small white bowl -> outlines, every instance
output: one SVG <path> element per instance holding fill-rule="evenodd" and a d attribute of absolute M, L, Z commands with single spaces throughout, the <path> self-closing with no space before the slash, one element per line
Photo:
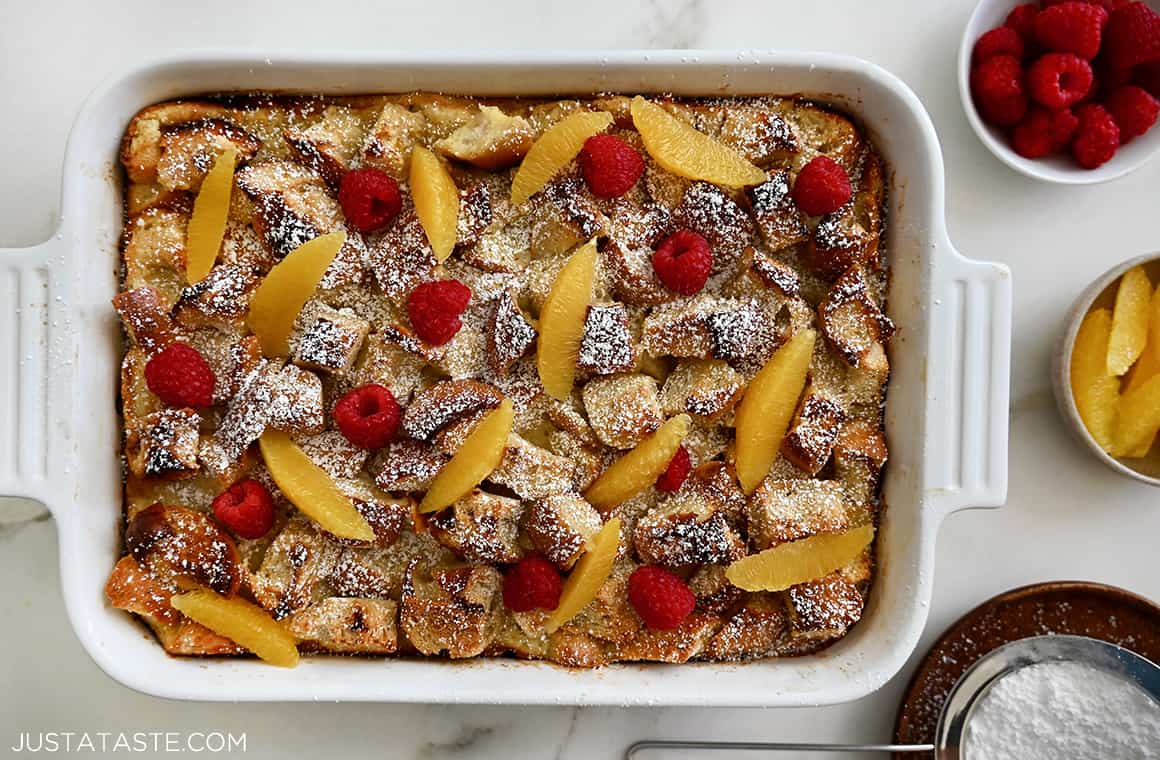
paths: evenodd
<path fill-rule="evenodd" d="M 1024 158 L 1010 148 L 1004 131 L 983 121 L 976 109 L 970 91 L 971 56 L 976 40 L 987 31 L 1003 25 L 1007 15 L 1021 0 L 980 0 L 965 28 L 958 55 L 958 74 L 960 98 L 969 123 L 985 146 L 1008 166 L 1025 175 L 1040 180 L 1062 184 L 1096 184 L 1119 178 L 1141 167 L 1160 150 L 1160 126 L 1155 127 L 1120 148 L 1112 159 L 1100 167 L 1090 170 L 1081 168 L 1065 153 L 1037 159 Z"/>
<path fill-rule="evenodd" d="M 1104 464 L 1119 473 L 1160 488 L 1160 446 L 1154 446 L 1146 457 L 1138 459 L 1113 457 L 1100 446 L 1087 429 L 1080 416 L 1071 390 L 1070 371 L 1071 357 L 1079 327 L 1087 313 L 1095 306 L 1111 306 L 1114 301 L 1117 283 L 1124 273 L 1136 266 L 1144 265 L 1154 279 L 1160 265 L 1160 252 L 1129 259 L 1107 271 L 1086 288 L 1074 302 L 1065 322 L 1065 328 L 1053 356 L 1052 378 L 1054 392 L 1059 410 L 1066 425 L 1077 440 Z"/>

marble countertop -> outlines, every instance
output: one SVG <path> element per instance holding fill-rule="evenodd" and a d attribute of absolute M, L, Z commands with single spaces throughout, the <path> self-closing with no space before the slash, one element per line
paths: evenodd
<path fill-rule="evenodd" d="M 0 33 L 0 111 L 0 246 L 27 246 L 50 236 L 58 208 L 59 170 L 67 130 L 81 100 L 101 78 L 131 62 L 180 47 L 251 45 L 285 49 L 465 48 L 765 48 L 830 50 L 861 56 L 894 71 L 913 87 L 933 117 L 946 156 L 950 236 L 966 255 L 1006 262 L 1013 271 L 1015 289 L 1010 488 L 1006 509 L 958 513 L 947 520 L 939 537 L 934 597 L 920 652 L 957 616 L 993 594 L 1026 583 L 1057 578 L 1109 582 L 1160 599 L 1154 552 L 1160 529 L 1160 492 L 1115 475 L 1072 443 L 1058 418 L 1050 392 L 1049 354 L 1069 302 L 1088 281 L 1118 261 L 1160 248 L 1156 189 L 1160 184 L 1160 159 L 1124 180 L 1101 186 L 1069 188 L 1040 184 L 1011 172 L 990 155 L 968 129 L 955 90 L 954 53 L 973 0 L 906 0 L 799 2 L 782 0 L 592 0 L 570 5 L 518 0 L 431 3 L 204 0 L 197 5 L 120 0 L 116 16 L 103 3 L 64 1 L 8 4 Z M 913 662 L 880 692 L 850 705 L 793 710 L 592 709 L 308 704 L 182 704 L 139 695 L 109 680 L 85 655 L 71 632 L 60 597 L 54 524 L 37 505 L 0 500 L 0 617 L 6 620 L 0 646 L 0 755 L 25 731 L 245 731 L 248 754 L 258 757 L 313 756 L 429 758 L 614 758 L 632 741 L 647 737 L 863 741 L 885 741 Z"/>

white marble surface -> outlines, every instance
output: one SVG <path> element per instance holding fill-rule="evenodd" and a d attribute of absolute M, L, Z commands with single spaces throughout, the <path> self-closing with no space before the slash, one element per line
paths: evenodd
<path fill-rule="evenodd" d="M 1004 510 L 961 513 L 948 519 L 939 540 L 935 595 L 921 650 L 960 613 L 993 594 L 1032 581 L 1069 578 L 1109 582 L 1160 599 L 1154 547 L 1160 532 L 1160 493 L 1114 475 L 1070 442 L 1055 412 L 1049 389 L 1048 356 L 1067 304 L 1086 282 L 1117 261 L 1160 247 L 1156 188 L 1160 185 L 1160 160 L 1119 182 L 1091 188 L 1063 188 L 1033 183 L 998 164 L 968 131 L 954 88 L 954 52 L 972 0 L 897 0 L 739 1 L 590 0 L 567 5 L 526 0 L 402 3 L 343 0 L 252 3 L 243 0 L 79 2 L 4 2 L 0 20 L 0 246 L 29 245 L 49 236 L 57 210 L 60 160 L 69 124 L 83 96 L 106 74 L 133 61 L 178 47 L 248 45 L 295 49 L 453 48 L 766 47 L 839 51 L 865 57 L 898 73 L 915 89 L 933 116 L 946 156 L 951 236 L 967 255 L 1004 261 L 1013 269 L 1016 291 L 1010 499 Z M 886 740 L 911 666 L 879 693 L 850 705 L 799 710 L 573 709 L 307 704 L 224 705 L 171 703 L 135 694 L 106 678 L 83 654 L 66 621 L 59 591 L 54 527 L 40 509 L 0 499 L 0 713 L 0 755 L 25 731 L 246 731 L 248 754 L 260 757 L 305 756 L 451 758 L 611 758 L 642 737 L 695 737 L 800 740 Z"/>

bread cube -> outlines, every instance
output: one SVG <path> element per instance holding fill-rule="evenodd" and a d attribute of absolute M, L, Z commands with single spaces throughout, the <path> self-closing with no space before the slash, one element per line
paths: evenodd
<path fill-rule="evenodd" d="M 205 512 L 157 502 L 128 516 L 124 534 L 125 546 L 139 566 L 164 585 L 188 587 L 191 583 L 205 587 L 223 595 L 230 595 L 236 592 L 245 573 L 234 540 Z"/>
<path fill-rule="evenodd" d="M 524 499 L 542 499 L 551 495 L 569 491 L 573 485 L 574 467 L 572 462 L 530 442 L 513 432 L 509 436 L 503 456 L 499 464 L 487 477 L 488 481 L 508 488 Z"/>
<path fill-rule="evenodd" d="M 433 444 L 412 440 L 399 440 L 391 443 L 387 450 L 371 467 L 375 474 L 375 480 L 378 486 L 387 491 L 425 491 L 448 460 Z"/>
<path fill-rule="evenodd" d="M 413 205 L 409 199 L 405 197 L 402 210 L 386 230 L 367 237 L 366 263 L 385 295 L 401 306 L 407 295 L 420 284 L 436 278 L 437 260 Z"/>
<path fill-rule="evenodd" d="M 182 190 L 195 192 L 200 188 L 203 178 L 223 151 L 231 147 L 237 151 L 237 162 L 242 163 L 252 159 L 261 146 L 261 141 L 234 122 L 218 118 L 207 118 L 165 125 L 160 128 L 156 174 L 158 185 L 167 190 Z"/>
<path fill-rule="evenodd" d="M 704 652 L 709 659 L 727 661 L 742 661 L 780 654 L 787 640 L 789 619 L 783 595 L 761 593 L 750 595 L 742 606 L 730 616 L 710 641 Z"/>
<path fill-rule="evenodd" d="M 654 249 L 670 227 L 671 213 L 662 205 L 653 203 L 640 206 L 629 204 L 617 204 L 611 210 L 608 223 L 608 236 L 601 248 L 601 265 L 609 273 L 611 294 L 617 299 L 631 305 L 648 306 L 662 304 L 676 299 L 676 294 L 665 287 L 658 278 L 652 265 Z"/>
<path fill-rule="evenodd" d="M 126 332 L 135 345 L 150 353 L 162 348 L 175 340 L 177 335 L 175 326 L 169 314 L 169 310 L 163 303 L 157 290 L 149 286 L 145 286 L 118 293 L 111 301 L 121 320 Z"/>
<path fill-rule="evenodd" d="M 808 479 L 796 480 L 774 480 L 767 477 L 750 496 L 746 512 L 750 540 L 757 550 L 765 550 L 781 544 L 819 534 L 838 532 L 848 528 L 847 509 L 842 487 L 838 482 Z"/>
<path fill-rule="evenodd" d="M 495 387 L 477 380 L 451 380 L 440 382 L 418 393 L 407 408 L 402 419 L 402 430 L 408 436 L 417 440 L 431 440 L 437 432 L 455 420 L 485 409 L 490 410 L 500 405 L 504 395 Z"/>
<path fill-rule="evenodd" d="M 629 661 L 642 661 L 680 664 L 701 656 L 719 627 L 719 621 L 716 615 L 707 612 L 695 610 L 675 628 L 670 630 L 658 630 L 646 627 L 641 628 L 635 637 L 619 649 L 617 658 Z"/>
<path fill-rule="evenodd" d="M 589 305 L 586 315 L 583 335 L 580 345 L 577 363 L 579 369 L 604 375 L 630 371 L 635 367 L 637 358 L 631 335 L 627 310 L 622 303 Z"/>
<path fill-rule="evenodd" d="M 850 499 L 859 504 L 869 504 L 875 499 L 882 469 L 887 459 L 886 443 L 878 426 L 867 421 L 855 420 L 844 425 L 836 438 L 833 451 L 836 477 L 843 485 Z"/>
<path fill-rule="evenodd" d="M 255 205 L 253 225 L 274 257 L 279 260 L 306 242 L 322 234 L 338 228 L 342 221 L 341 209 L 326 184 L 317 173 L 299 164 L 282 160 L 270 160 L 250 164 L 238 170 L 235 183 Z"/>
<path fill-rule="evenodd" d="M 290 617 L 286 623 L 286 629 L 297 639 L 308 647 L 335 653 L 392 654 L 398 650 L 397 603 L 388 599 L 366 598 L 328 597 Z"/>
<path fill-rule="evenodd" d="M 864 267 L 856 266 L 848 270 L 835 282 L 818 309 L 821 331 L 831 348 L 851 366 L 879 371 L 886 363 L 883 345 L 894 333 L 894 324 L 881 310 L 871 293 L 869 276 Z"/>
<path fill-rule="evenodd" d="M 225 330 L 241 328 L 244 322 L 251 298 L 258 285 L 258 278 L 248 269 L 235 265 L 221 264 L 212 268 L 205 278 L 183 290 L 175 306 L 174 317 L 177 322 L 187 329 L 210 326 Z"/>
<path fill-rule="evenodd" d="M 497 107 L 481 105 L 477 114 L 470 120 L 433 145 L 436 151 L 446 156 L 489 170 L 501 169 L 518 163 L 532 146 L 535 136 L 532 126 L 522 117 L 507 115 Z"/>
<path fill-rule="evenodd" d="M 425 120 L 423 115 L 412 111 L 403 105 L 388 102 L 384 104 L 382 109 L 366 136 L 362 149 L 362 161 L 363 165 L 379 168 L 398 180 L 404 180 L 407 175 L 411 151 L 414 144 L 422 135 L 425 128 Z"/>
<path fill-rule="evenodd" d="M 269 426 L 294 435 L 311 435 L 321 432 L 325 428 L 326 414 L 323 408 L 323 390 L 321 381 L 317 375 L 288 363 L 271 378 L 271 394 L 267 410 Z"/>
<path fill-rule="evenodd" d="M 715 422 L 732 409 L 739 400 L 744 390 L 745 384 L 741 375 L 724 361 L 690 359 L 678 361 L 676 366 L 666 379 L 660 397 L 662 411 L 668 416 L 687 412 L 708 421 Z"/>
<path fill-rule="evenodd" d="M 845 412 L 836 402 L 811 387 L 806 390 L 795 416 L 783 440 L 781 452 L 785 458 L 810 475 L 816 475 L 829 460 L 835 441 L 846 418 Z"/>
<path fill-rule="evenodd" d="M 732 271 L 740 259 L 742 251 L 752 244 L 756 231 L 748 213 L 716 186 L 705 182 L 694 182 L 685 193 L 681 203 L 673 212 L 673 222 L 676 228 L 692 229 L 707 240 L 713 253 L 713 273 Z"/>
<path fill-rule="evenodd" d="M 313 320 L 301 333 L 295 342 L 293 362 L 301 367 L 337 374 L 346 374 L 352 367 L 369 332 L 370 323 L 348 310 L 339 311 L 326 306 L 320 306 L 315 312 Z"/>
<path fill-rule="evenodd" d="M 589 422 L 597 436 L 604 444 L 619 449 L 630 449 L 662 425 L 663 419 L 659 401 L 657 383 L 651 376 L 640 374 L 618 374 L 597 377 L 587 382 L 582 390 L 583 403 Z"/>
<path fill-rule="evenodd" d="M 302 610 L 323 598 L 325 594 L 324 583 L 333 570 L 340 554 L 340 545 L 326 537 L 316 524 L 303 517 L 297 517 L 288 522 L 274 539 L 257 571 L 249 576 L 250 589 L 255 599 L 278 620 Z"/>
<path fill-rule="evenodd" d="M 736 150 L 752 163 L 763 166 L 775 161 L 785 161 L 802 149 L 795 130 L 785 119 L 762 106 L 748 106 L 736 104 L 727 111 L 720 133 L 720 141 Z"/>
<path fill-rule="evenodd" d="M 724 517 L 706 497 L 691 489 L 683 489 L 665 500 L 639 520 L 633 535 L 633 543 L 643 563 L 679 567 L 697 564 L 725 564 L 745 555 L 745 543 L 730 526 Z"/>
<path fill-rule="evenodd" d="M 490 370 L 497 375 L 505 375 L 512 365 L 527 353 L 535 341 L 537 333 L 518 306 L 513 291 L 507 290 L 493 300 L 493 306 L 484 330 L 486 341 L 487 362 Z"/>
<path fill-rule="evenodd" d="M 283 136 L 292 153 L 303 163 L 314 169 L 331 187 L 338 187 L 344 174 L 351 168 L 352 159 L 359 153 L 364 141 L 364 130 L 359 114 L 353 109 L 342 106 L 333 105 L 325 108 L 318 120 L 304 128 L 293 126 L 283 131 Z"/>
<path fill-rule="evenodd" d="M 201 416 L 193 409 L 177 409 L 169 408 L 148 415 L 142 419 L 139 428 L 129 432 L 126 447 L 130 472 L 139 477 L 156 477 L 168 479 L 182 479 L 194 476 L 199 471 L 198 456 Z"/>
<path fill-rule="evenodd" d="M 522 557 L 523 551 L 518 542 L 519 523 L 524 507 L 518 500 L 475 489 L 448 509 L 438 512 L 427 522 L 432 536 L 465 560 L 472 563 L 513 564 Z"/>
<path fill-rule="evenodd" d="M 773 253 L 807 241 L 811 235 L 804 214 L 800 211 L 790 195 L 792 185 L 788 171 L 783 170 L 771 172 L 769 180 L 748 190 L 748 197 L 757 228 L 766 247 Z"/>
<path fill-rule="evenodd" d="M 560 569 L 568 570 L 586 550 L 588 540 L 600 530 L 602 523 L 600 515 L 595 508 L 576 493 L 563 492 L 553 494 L 533 502 L 526 512 L 525 529 L 535 548 Z"/>
<path fill-rule="evenodd" d="M 843 636 L 849 627 L 860 619 L 864 603 L 862 596 L 854 584 L 850 583 L 841 573 L 832 573 L 826 577 L 791 587 L 787 593 L 787 604 L 790 615 L 790 633 L 795 639 L 818 640 L 829 640 Z"/>
<path fill-rule="evenodd" d="M 404 580 L 399 617 L 401 626 L 409 641 L 424 655 L 436 655 L 445 652 L 453 659 L 475 657 L 482 653 L 491 642 L 502 577 L 496 569 L 489 566 L 472 566 L 425 571 L 414 561 L 408 568 Z"/>

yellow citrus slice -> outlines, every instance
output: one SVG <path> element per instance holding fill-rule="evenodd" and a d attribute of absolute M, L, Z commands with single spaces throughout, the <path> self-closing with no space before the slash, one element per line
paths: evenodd
<path fill-rule="evenodd" d="M 1150 317 L 1150 307 L 1152 287 L 1147 275 L 1141 267 L 1137 266 L 1125 273 L 1121 279 L 1115 300 L 1107 352 L 1107 373 L 1117 377 L 1125 374 L 1143 351 L 1147 340 Z"/>
<path fill-rule="evenodd" d="M 228 218 L 237 152 L 232 146 L 221 152 L 204 178 L 195 201 L 187 229 L 186 258 L 186 275 L 188 283 L 193 284 L 203 279 L 213 267 L 220 249 Z"/>
<path fill-rule="evenodd" d="M 621 522 L 619 518 L 612 518 L 590 539 L 586 553 L 580 557 L 564 584 L 559 604 L 545 623 L 545 632 L 552 633 L 573 618 L 595 598 L 601 587 L 610 576 L 619 548 Z"/>
<path fill-rule="evenodd" d="M 664 109 L 640 96 L 635 96 L 631 105 L 632 118 L 648 152 L 657 163 L 668 171 L 683 177 L 731 187 L 740 187 L 760 184 L 766 180 L 766 173 L 732 149 L 714 140 Z"/>
<path fill-rule="evenodd" d="M 1134 454 L 1146 444 L 1150 445 L 1160 428 L 1160 376 L 1154 376 L 1135 388 L 1125 393 L 1120 397 L 1114 421 L 1111 452 L 1116 456 Z M 1142 453 L 1147 454 L 1147 448 Z"/>
<path fill-rule="evenodd" d="M 740 483 L 746 494 L 751 494 L 766 476 L 776 457 L 805 385 L 815 340 L 815 332 L 807 329 L 798 333 L 776 351 L 752 380 L 743 396 L 735 416 L 736 448 L 736 466 Z"/>
<path fill-rule="evenodd" d="M 415 146 L 411 155 L 409 182 L 417 215 L 438 261 L 442 262 L 450 256 L 456 244 L 459 195 L 454 180 L 442 160 L 429 150 L 421 146 Z"/>
<path fill-rule="evenodd" d="M 323 275 L 346 240 L 346 232 L 339 231 L 317 237 L 298 247 L 272 268 L 259 285 L 251 299 L 248 322 L 251 331 L 259 338 L 264 356 L 283 356 L 289 353 L 288 339 L 300 311 L 314 293 Z"/>
<path fill-rule="evenodd" d="M 1112 326 L 1112 313 L 1108 308 L 1094 309 L 1085 316 L 1078 331 L 1070 359 L 1070 383 L 1077 409 L 1085 427 L 1100 446 L 1109 452 L 1112 448 L 1112 438 L 1119 393 L 1119 380 L 1108 373 L 1108 344 Z"/>
<path fill-rule="evenodd" d="M 1145 382 L 1160 373 L 1160 286 L 1153 293 L 1149 308 L 1150 312 L 1148 340 L 1138 360 L 1134 363 L 1126 376 L 1123 390 L 1125 394 L 1130 392 L 1141 386 Z M 1139 458 L 1146 456 L 1151 449 L 1156 437 L 1152 436 L 1134 449 L 1125 453 L 1124 457 Z"/>
<path fill-rule="evenodd" d="M 419 513 L 427 513 L 439 510 L 451 505 L 468 494 L 499 465 L 504 455 L 508 438 L 514 422 L 514 408 L 510 399 L 505 398 L 498 407 L 490 412 L 469 434 L 451 460 L 447 462 L 435 478 L 418 508 Z"/>
<path fill-rule="evenodd" d="M 576 157 L 587 139 L 609 127 L 613 122 L 613 117 L 608 112 L 580 112 L 569 115 L 548 129 L 532 146 L 521 163 L 512 181 L 511 200 L 513 205 L 520 205 L 537 192 Z"/>
<path fill-rule="evenodd" d="M 540 312 L 537 364 L 540 378 L 546 392 L 560 401 L 569 398 L 574 383 L 577 358 L 588 307 L 592 297 L 597 255 L 594 239 L 574 253 L 558 274 Z"/>
<path fill-rule="evenodd" d="M 686 414 L 680 414 L 669 419 L 658 429 L 606 469 L 589 487 L 584 494 L 585 499 L 599 510 L 607 511 L 652 486 L 665 470 L 691 428 L 691 417 Z"/>
<path fill-rule="evenodd" d="M 764 551 L 745 557 L 730 564 L 726 570 L 726 577 L 731 584 L 745 591 L 778 591 L 823 577 L 841 568 L 858 558 L 873 540 L 874 528 L 870 525 L 862 525 L 843 532 L 816 535 L 795 541 L 780 544 Z"/>
<path fill-rule="evenodd" d="M 259 439 L 259 447 L 270 474 L 287 499 L 325 530 L 338 537 L 372 542 L 375 538 L 373 530 L 349 498 L 337 486 L 328 473 L 312 461 L 292 440 L 287 433 L 268 428 Z"/>
<path fill-rule="evenodd" d="M 293 667 L 298 664 L 299 656 L 294 637 L 288 632 L 263 609 L 240 598 L 234 597 L 226 598 L 204 588 L 173 596 L 170 601 L 171 605 L 181 613 L 219 635 L 229 639 L 271 664 L 282 667 Z"/>

